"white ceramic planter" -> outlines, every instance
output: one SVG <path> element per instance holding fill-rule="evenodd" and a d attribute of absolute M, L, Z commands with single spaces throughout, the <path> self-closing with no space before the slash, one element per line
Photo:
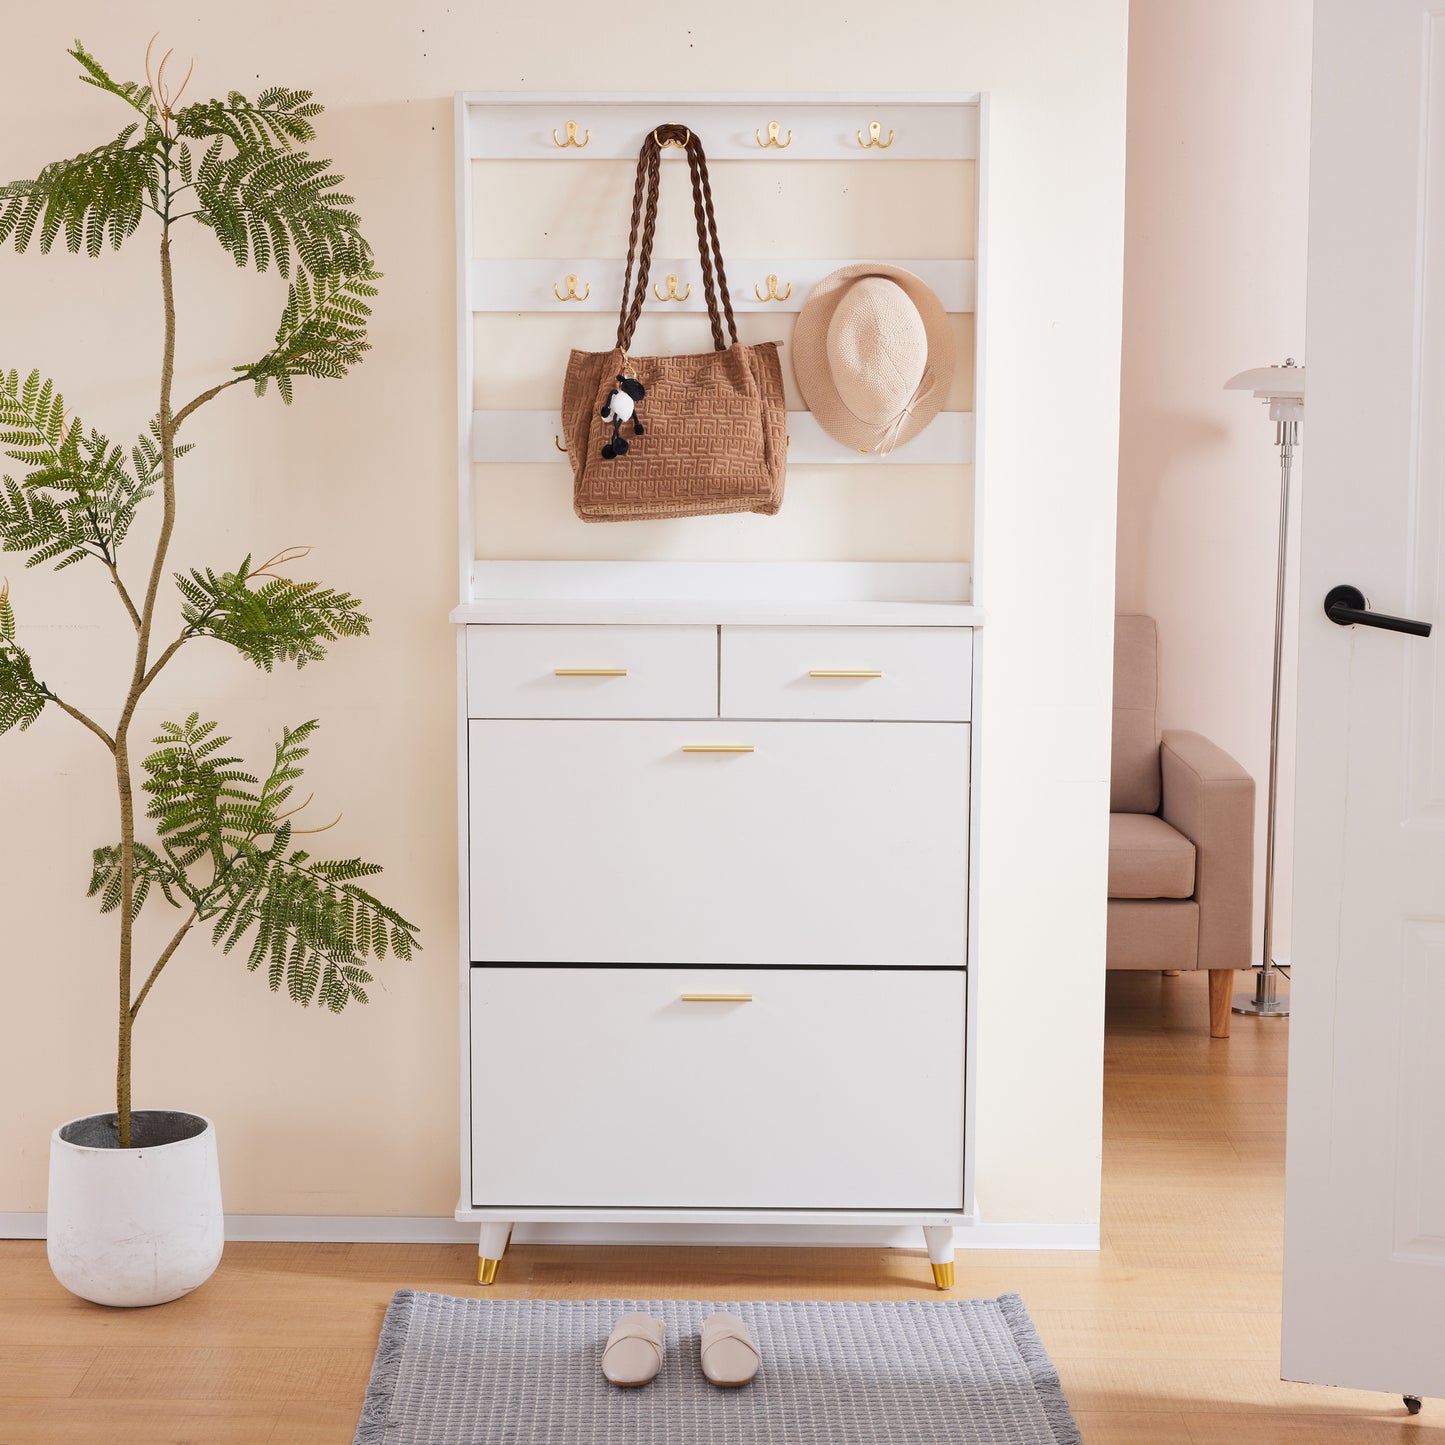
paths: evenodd
<path fill-rule="evenodd" d="M 135 1111 L 132 1117 L 132 1149 L 115 1147 L 115 1114 L 97 1115 L 71 1121 L 55 1130 L 51 1138 L 48 1211 L 48 1258 L 55 1276 L 69 1291 L 98 1304 L 129 1307 L 154 1305 L 178 1298 L 205 1283 L 220 1262 L 223 1244 L 223 1217 L 214 1125 L 202 1116 L 169 1111 Z"/>

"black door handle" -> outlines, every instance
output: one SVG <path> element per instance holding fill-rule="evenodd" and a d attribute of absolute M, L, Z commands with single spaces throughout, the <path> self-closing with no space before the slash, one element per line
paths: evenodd
<path fill-rule="evenodd" d="M 1370 611 L 1366 598 L 1360 590 L 1347 583 L 1331 588 L 1324 601 L 1324 609 L 1329 620 L 1343 627 L 1356 624 L 1424 637 L 1431 636 L 1432 623 Z"/>

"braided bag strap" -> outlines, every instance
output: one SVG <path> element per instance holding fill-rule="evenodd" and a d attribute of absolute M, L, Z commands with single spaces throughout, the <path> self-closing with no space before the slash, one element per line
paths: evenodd
<path fill-rule="evenodd" d="M 693 185 L 695 215 L 704 283 L 716 350 L 726 349 L 713 290 L 713 263 L 716 268 L 717 286 L 732 343 L 738 343 L 737 329 L 726 278 L 705 154 L 699 141 L 694 137 L 687 150 Z"/>
<path fill-rule="evenodd" d="M 722 319 L 724 315 L 733 344 L 738 340 L 734 315 L 725 277 L 705 156 L 699 139 L 681 125 L 662 125 L 646 136 L 639 152 L 616 348 L 627 354 L 644 305 L 653 249 L 660 178 L 661 147 L 671 141 L 682 145 L 688 156 L 704 290 L 716 350 L 726 350 Z"/>
<path fill-rule="evenodd" d="M 645 300 L 646 279 L 650 271 L 651 255 L 656 216 L 660 162 L 660 149 L 648 137 L 639 153 L 632 208 L 631 224 L 617 337 L 617 348 L 625 354 L 628 349 Z M 642 244 L 640 264 L 634 273 L 634 261 L 637 257 L 640 236 Z"/>

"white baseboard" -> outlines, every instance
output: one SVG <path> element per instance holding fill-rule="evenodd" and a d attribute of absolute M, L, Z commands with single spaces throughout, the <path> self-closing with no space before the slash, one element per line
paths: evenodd
<path fill-rule="evenodd" d="M 513 1235 L 517 1243 L 598 1244 L 748 1245 L 754 1247 L 797 1247 L 922 1248 L 920 1232 L 913 1229 L 807 1226 L 684 1225 L 522 1224 Z M 477 1226 L 441 1217 L 260 1215 L 226 1215 L 226 1240 L 237 1242 L 476 1243 Z M 960 1249 L 1098 1250 L 1098 1224 L 994 1224 L 963 1226 L 954 1235 Z M 44 1212 L 0 1212 L 0 1238 L 44 1239 Z"/>

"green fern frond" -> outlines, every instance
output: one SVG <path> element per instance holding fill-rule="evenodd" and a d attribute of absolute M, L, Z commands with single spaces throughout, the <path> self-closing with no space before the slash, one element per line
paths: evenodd
<path fill-rule="evenodd" d="M 197 169 L 194 185 L 199 206 L 196 219 L 210 227 L 238 266 L 252 265 L 263 272 L 274 263 L 282 276 L 289 277 L 294 263 L 315 275 L 337 272 L 355 273 L 370 270 L 371 249 L 360 233 L 360 219 L 351 208 L 354 198 L 338 190 L 343 178 L 331 171 L 331 162 L 290 151 L 250 147 L 226 156 L 224 142 L 218 138 L 209 145 Z"/>
<path fill-rule="evenodd" d="M 236 572 L 217 574 L 210 569 L 174 575 L 182 597 L 185 628 L 190 636 L 210 636 L 233 646 L 257 666 L 270 672 L 277 662 L 295 662 L 298 668 L 326 657 L 326 644 L 343 637 L 367 635 L 370 619 L 360 612 L 361 602 L 352 595 L 311 582 L 296 582 L 291 579 L 253 574 L 249 555 Z"/>
<path fill-rule="evenodd" d="M 151 418 L 147 434 L 140 435 L 131 451 L 134 474 L 140 484 L 145 487 L 148 497 L 161 482 L 163 474 L 163 464 L 159 416 Z M 176 443 L 174 449 L 175 457 L 178 461 L 194 449 L 194 443 Z"/>
<path fill-rule="evenodd" d="M 268 848 L 259 848 L 241 857 L 228 876 L 229 895 L 213 926 L 213 940 L 226 952 L 249 942 L 247 965 L 252 971 L 265 967 L 271 991 L 285 989 L 292 1000 L 306 1006 L 315 1001 L 338 1013 L 351 1001 L 366 1002 L 365 986 L 374 977 L 364 965 L 369 959 L 383 960 L 391 953 L 409 960 L 418 944 L 416 927 L 350 879 L 381 871 L 357 858 L 326 864 L 314 863 L 304 850 L 289 850 L 289 824 L 283 824 Z"/>
<path fill-rule="evenodd" d="M 79 78 L 84 82 L 106 91 L 124 100 L 149 119 L 152 114 L 152 93 L 149 86 L 143 86 L 133 82 L 119 82 L 113 79 L 81 42 L 77 39 L 69 54 L 80 63 L 85 73 Z"/>
<path fill-rule="evenodd" d="M 417 927 L 356 883 L 382 870 L 360 858 L 316 859 L 305 849 L 292 846 L 293 827 L 286 807 L 317 724 L 314 720 L 283 731 L 266 778 L 259 780 L 226 751 L 232 739 L 194 713 L 183 724 L 164 723 L 156 739 L 157 749 L 143 761 L 148 816 L 154 822 L 161 849 L 137 853 L 137 891 L 157 885 L 172 904 L 186 899 L 203 920 L 213 921 L 213 940 L 227 952 L 244 944 L 250 970 L 265 967 L 269 986 L 305 1006 L 317 1001 L 336 1012 L 352 1001 L 365 1002 L 369 960 L 410 959 L 418 945 Z M 100 894 L 103 912 L 118 908 L 121 896 L 114 849 L 95 850 L 91 894 Z M 197 884 L 187 872 L 200 863 L 210 878 Z"/>
<path fill-rule="evenodd" d="M 132 918 L 138 917 L 153 886 L 158 886 L 169 904 L 178 908 L 195 900 L 184 871 L 172 861 L 144 843 L 136 842 L 134 846 L 134 885 Z M 120 906 L 122 895 L 122 865 L 119 845 L 107 845 L 93 850 L 91 879 L 87 891 L 87 897 L 101 896 L 100 911 L 104 914 L 116 911 Z"/>
<path fill-rule="evenodd" d="M 134 453 L 138 469 L 127 468 L 124 451 L 95 429 L 88 430 L 77 420 L 66 426 L 63 396 L 36 370 L 22 383 L 16 371 L 0 375 L 0 448 L 31 469 L 21 480 L 5 477 L 0 484 L 0 545 L 9 551 L 30 552 L 27 567 L 53 561 L 58 570 L 92 555 L 112 564 L 143 502 L 151 495 L 159 475 L 159 450 L 153 443 L 154 465 L 148 452 Z M 152 435 L 158 435 L 158 422 L 152 422 Z"/>
<path fill-rule="evenodd" d="M 53 562 L 57 571 L 93 555 L 94 529 L 81 507 L 64 507 L 44 491 L 29 491 L 7 475 L 0 479 L 0 547 L 13 552 L 30 553 L 25 565 L 31 567 Z"/>
<path fill-rule="evenodd" d="M 314 276 L 300 270 L 288 291 L 288 296 L 272 349 L 255 362 L 234 369 L 255 381 L 256 395 L 264 395 L 269 382 L 274 379 L 284 403 L 291 404 L 293 378 L 339 379 L 345 377 L 352 366 L 359 364 L 370 347 L 365 333 L 380 274 L 372 268 L 360 273 L 331 273 Z"/>
<path fill-rule="evenodd" d="M 146 814 L 155 822 L 157 834 L 170 858 L 183 871 L 207 855 L 216 869 L 222 867 L 228 854 L 248 844 L 268 827 L 272 814 L 255 790 L 260 780 L 240 766 L 241 758 L 221 754 L 232 739 L 218 732 L 215 721 L 202 722 L 194 712 L 183 726 L 166 724 L 156 739 L 157 749 L 142 761 L 147 776 L 142 786 L 149 797 Z"/>
<path fill-rule="evenodd" d="M 266 88 L 253 103 L 236 91 L 229 92 L 225 100 L 216 99 L 195 103 L 176 112 L 174 118 L 178 135 L 200 140 L 226 137 L 240 150 L 258 147 L 289 149 L 292 145 L 309 143 L 317 134 L 309 120 L 323 112 L 324 107 L 313 99 L 313 93 L 278 86 Z"/>
<path fill-rule="evenodd" d="M 36 679 L 28 652 L 16 643 L 16 621 L 7 585 L 0 584 L 0 735 L 15 728 L 25 730 L 39 717 L 51 695 L 46 687 Z"/>
<path fill-rule="evenodd" d="M 153 133 L 133 123 L 112 141 L 89 152 L 46 166 L 35 179 L 14 181 L 0 186 L 0 244 L 13 240 L 16 251 L 25 252 L 38 231 L 41 252 L 49 252 L 58 235 L 63 233 L 67 249 L 77 253 L 83 245 L 90 257 L 98 257 L 105 243 L 117 250 L 137 228 L 146 204 L 157 205 L 162 174 L 161 149 Z M 141 137 L 131 144 L 138 130 Z"/>

